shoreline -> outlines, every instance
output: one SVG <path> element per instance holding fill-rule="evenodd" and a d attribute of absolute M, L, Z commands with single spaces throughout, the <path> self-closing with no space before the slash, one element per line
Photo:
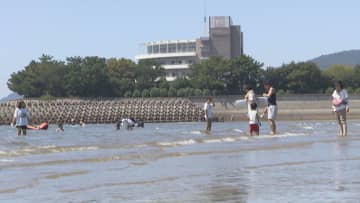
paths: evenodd
<path fill-rule="evenodd" d="M 282 121 L 290 120 L 293 121 L 297 120 L 301 121 L 310 120 L 335 120 L 335 114 L 332 112 L 330 100 L 325 97 L 320 97 L 305 99 L 304 96 L 298 96 L 298 100 L 279 97 L 278 102 L 278 115 L 277 120 Z M 246 121 L 247 119 L 246 115 L 247 111 L 246 107 L 240 108 L 234 107 L 232 104 L 235 99 L 233 98 L 218 98 L 215 103 L 214 114 L 217 117 L 221 120 L 228 121 Z M 347 115 L 347 120 L 360 120 L 360 98 L 350 99 L 350 111 Z M 199 106 L 204 105 L 197 100 L 195 105 Z M 267 120 L 266 115 L 260 120 Z M 259 112 L 262 112 L 264 108 L 259 108 Z"/>

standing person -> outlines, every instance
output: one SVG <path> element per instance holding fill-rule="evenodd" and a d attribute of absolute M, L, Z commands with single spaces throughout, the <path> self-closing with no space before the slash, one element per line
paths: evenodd
<path fill-rule="evenodd" d="M 268 105 L 265 109 L 262 115 L 263 116 L 266 112 L 268 116 L 268 119 L 272 135 L 275 135 L 277 129 L 275 120 L 276 120 L 278 110 L 277 105 L 276 91 L 273 87 L 269 82 L 265 82 L 264 84 L 265 92 L 262 96 L 267 97 L 267 101 Z"/>
<path fill-rule="evenodd" d="M 213 101 L 212 97 L 208 97 L 208 98 L 204 105 L 205 117 L 206 123 L 206 127 L 205 131 L 209 132 L 211 131 L 212 123 L 212 110 L 214 106 L 215 108 L 215 103 Z"/>
<path fill-rule="evenodd" d="M 251 104 L 256 103 L 256 97 L 255 93 L 253 89 L 250 85 L 246 85 L 244 89 L 245 89 L 246 94 L 244 98 L 246 100 L 248 107 L 248 115 L 252 109 L 251 108 Z"/>
<path fill-rule="evenodd" d="M 261 125 L 259 116 L 258 112 L 257 105 L 256 103 L 253 103 L 250 105 L 251 109 L 248 114 L 249 118 L 249 128 L 250 136 L 254 136 L 253 135 L 254 132 L 258 137 L 259 135 L 259 126 Z"/>
<path fill-rule="evenodd" d="M 17 134 L 18 136 L 23 135 L 25 136 L 26 135 L 26 131 L 29 120 L 29 114 L 26 108 L 25 102 L 23 101 L 19 101 L 17 104 L 14 114 L 13 120 L 12 123 L 14 126 L 14 122 L 17 129 Z"/>
<path fill-rule="evenodd" d="M 337 81 L 335 84 L 335 89 L 332 95 L 333 98 L 332 103 L 332 108 L 334 113 L 335 111 L 336 118 L 338 122 L 340 130 L 340 136 L 347 136 L 347 128 L 346 115 L 348 111 L 349 113 L 349 108 L 348 93 L 346 89 L 344 89 L 344 85 L 343 85 L 342 81 Z"/>
<path fill-rule="evenodd" d="M 116 130 L 120 130 L 122 122 L 122 120 L 120 120 L 116 122 Z"/>

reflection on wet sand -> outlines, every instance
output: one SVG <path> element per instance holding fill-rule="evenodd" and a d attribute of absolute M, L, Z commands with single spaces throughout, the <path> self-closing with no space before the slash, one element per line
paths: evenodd
<path fill-rule="evenodd" d="M 22 168 L 53 165 L 68 164 L 92 162 L 104 162 L 126 160 L 155 160 L 163 158 L 175 157 L 184 156 L 195 156 L 217 154 L 230 154 L 242 152 L 246 151 L 269 150 L 276 150 L 297 148 L 301 148 L 313 144 L 312 142 L 302 142 L 304 143 L 286 144 L 276 144 L 269 146 L 260 146 L 244 147 L 240 149 L 223 150 L 203 151 L 178 152 L 167 153 L 161 151 L 150 153 L 135 153 L 121 154 L 108 157 L 98 157 L 82 159 L 57 160 L 39 162 L 35 163 L 13 163 L 2 166 L 2 168 Z"/>
<path fill-rule="evenodd" d="M 5 189 L 0 190 L 0 194 L 3 193 L 15 193 L 18 191 L 16 190 L 27 188 L 25 187 L 19 187 L 15 188 Z"/>
<path fill-rule="evenodd" d="M 88 173 L 88 171 L 73 171 L 75 172 L 70 172 L 57 174 L 49 175 L 44 178 L 49 179 L 57 179 L 63 177 L 75 176 L 79 175 L 83 175 Z"/>
<path fill-rule="evenodd" d="M 248 177 L 245 177 L 244 174 L 224 174 L 224 176 L 219 176 L 213 177 L 213 178 L 210 182 L 209 186 L 206 187 L 206 190 L 208 193 L 209 200 L 212 202 L 247 202 L 249 185 L 247 185 L 248 181 Z"/>
<path fill-rule="evenodd" d="M 157 184 L 164 182 L 168 182 L 175 181 L 182 178 L 191 178 L 198 177 L 207 176 L 210 174 L 205 174 L 207 173 L 203 174 L 194 174 L 190 175 L 187 177 L 174 177 L 176 176 L 170 177 L 164 177 L 156 179 L 139 181 L 127 182 L 118 182 L 106 183 L 95 185 L 90 186 L 86 187 L 69 189 L 60 190 L 60 192 L 66 193 L 81 192 L 90 190 L 98 188 L 102 188 L 122 186 L 140 185 Z"/>
<path fill-rule="evenodd" d="M 290 166 L 303 165 L 307 165 L 323 163 L 338 163 L 348 161 L 360 160 L 360 157 L 355 157 L 351 158 L 345 159 L 325 160 L 320 160 L 308 161 L 290 162 L 284 162 L 273 164 L 260 165 L 254 166 L 250 166 L 244 168 L 248 169 L 260 169 L 264 168 L 281 167 Z"/>

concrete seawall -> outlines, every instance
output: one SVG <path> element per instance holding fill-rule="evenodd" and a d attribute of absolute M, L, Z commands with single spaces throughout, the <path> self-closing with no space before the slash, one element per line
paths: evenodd
<path fill-rule="evenodd" d="M 120 98 L 118 99 L 102 99 L 98 100 L 90 99 L 60 99 L 50 100 L 28 99 L 24 99 L 31 116 L 31 123 L 36 124 L 46 121 L 50 123 L 71 123 L 73 119 L 75 123 L 79 123 L 80 119 L 87 123 L 114 123 L 122 118 L 131 116 L 137 119 L 143 120 L 145 122 L 180 122 L 199 121 L 204 112 L 189 99 L 183 98 Z M 0 124 L 10 124 L 16 104 L 16 101 L 10 101 L 5 103 L 0 104 Z"/>
<path fill-rule="evenodd" d="M 146 122 L 189 122 L 201 120 L 204 114 L 202 108 L 205 101 L 205 97 L 193 97 L 191 98 L 129 98 L 107 99 L 60 99 L 50 100 L 26 99 L 25 102 L 31 115 L 31 124 L 38 124 L 47 120 L 50 123 L 72 123 L 72 118 L 76 124 L 82 119 L 85 123 L 114 123 L 122 118 L 131 116 Z M 279 109 L 278 120 L 334 120 L 334 116 L 331 110 L 330 100 L 328 96 L 320 95 L 297 95 L 289 97 L 278 97 L 278 103 Z M 214 98 L 216 105 L 214 109 L 214 115 L 222 120 L 229 121 L 243 121 L 247 120 L 246 114 L 247 108 L 238 108 L 233 105 L 234 101 L 243 97 L 242 96 L 227 96 Z M 10 101 L 5 103 L 0 103 L 0 124 L 10 124 L 16 104 L 16 101 Z M 360 120 L 360 97 L 353 96 L 350 100 L 350 112 L 347 118 Z"/>

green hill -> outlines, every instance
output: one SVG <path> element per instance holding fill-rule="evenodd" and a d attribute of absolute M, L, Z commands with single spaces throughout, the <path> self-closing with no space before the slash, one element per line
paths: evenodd
<path fill-rule="evenodd" d="M 349 65 L 351 66 L 360 65 L 360 50 L 348 50 L 350 51 L 345 51 L 329 54 L 320 56 L 309 61 L 311 61 L 315 63 L 322 69 L 324 69 L 332 65 L 336 64 Z"/>
<path fill-rule="evenodd" d="M 9 95 L 5 97 L 0 99 L 0 103 L 9 101 L 10 100 L 14 100 L 21 99 L 24 97 L 16 93 L 12 93 L 10 94 Z"/>

